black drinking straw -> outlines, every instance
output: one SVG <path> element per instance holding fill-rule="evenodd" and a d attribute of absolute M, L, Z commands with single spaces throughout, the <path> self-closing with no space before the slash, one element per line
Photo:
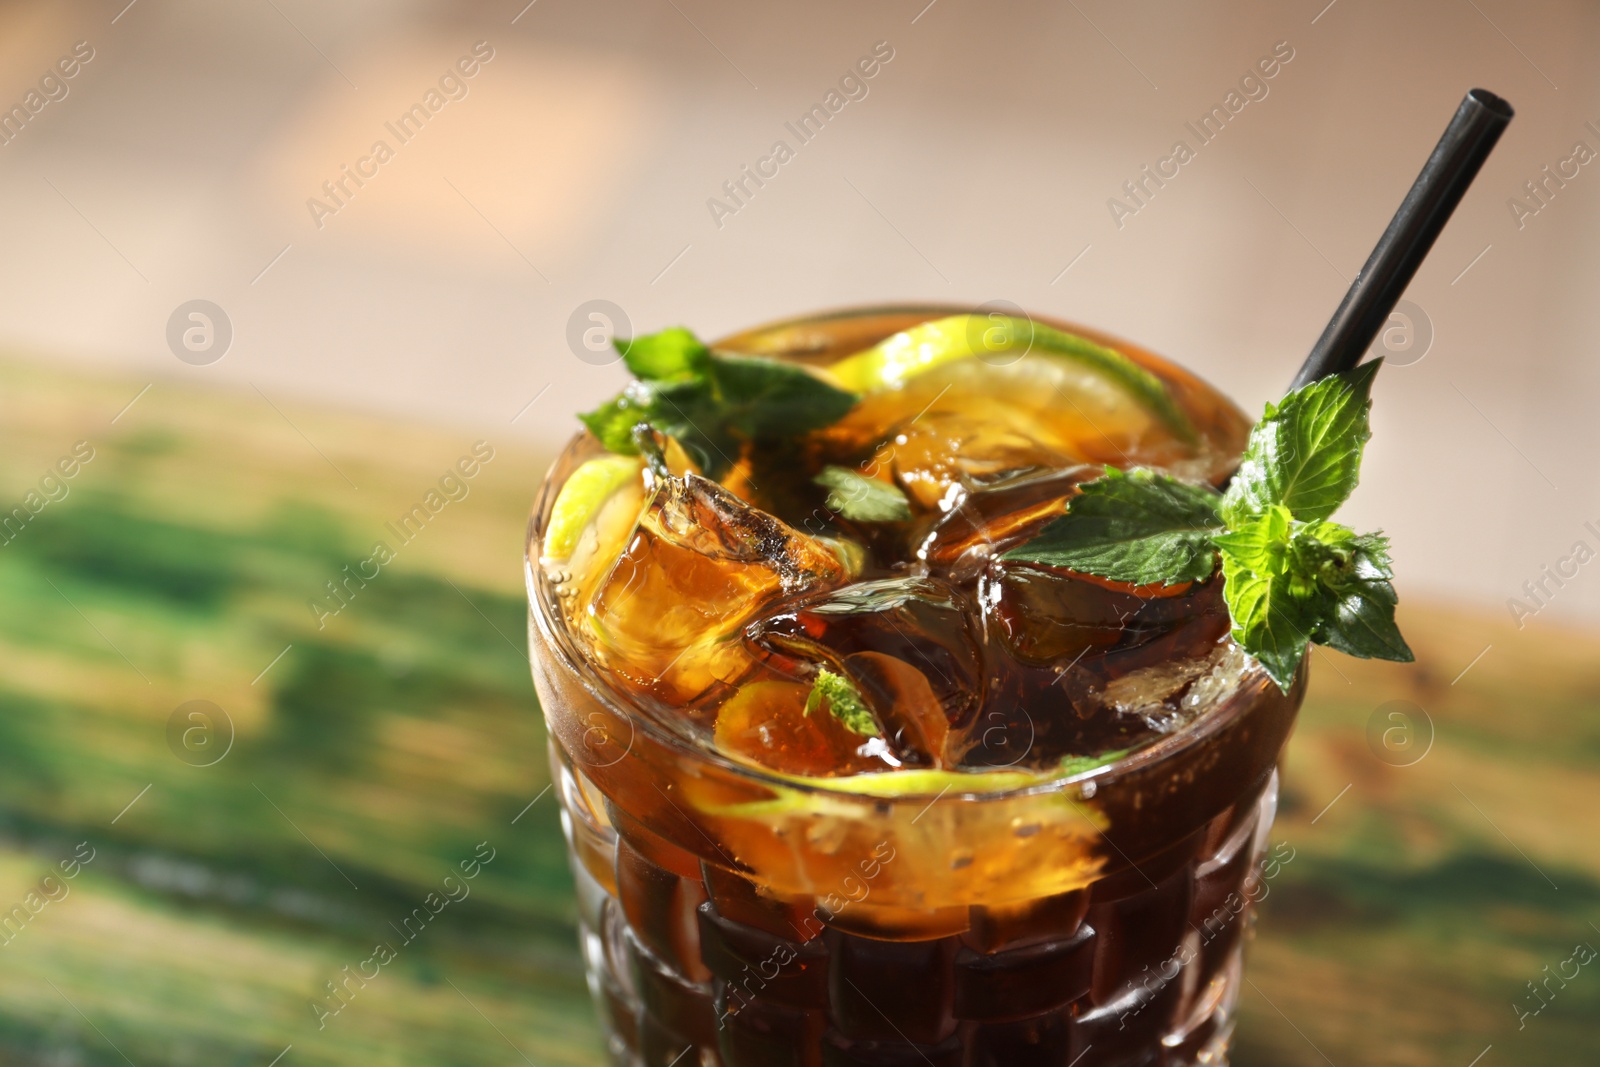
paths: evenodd
<path fill-rule="evenodd" d="M 1512 117 L 1511 104 L 1485 89 L 1472 89 L 1466 95 L 1421 172 L 1292 383 L 1291 390 L 1356 366 L 1382 326 Z"/>

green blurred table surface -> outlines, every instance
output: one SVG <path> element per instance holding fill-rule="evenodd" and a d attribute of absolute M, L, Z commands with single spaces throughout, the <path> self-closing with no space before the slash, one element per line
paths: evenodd
<path fill-rule="evenodd" d="M 0 912 L 22 904 L 27 919 L 0 933 L 0 1064 L 589 1065 L 603 1062 L 574 933 L 571 890 L 525 653 L 521 550 L 527 510 L 547 460 L 499 428 L 425 429 L 259 396 L 80 373 L 0 361 L 0 508 L 24 507 L 0 550 Z M 1419 657 L 1414 665 L 1371 664 L 1317 652 L 1313 688 L 1288 756 L 1276 838 L 1295 855 L 1271 884 L 1249 960 L 1234 1061 L 1237 1066 L 1593 1064 L 1600 1048 L 1600 966 L 1548 983 L 1581 942 L 1600 946 L 1600 638 L 1535 619 L 1519 631 L 1503 613 L 1406 601 L 1402 621 Z M 379 940 L 399 947 L 337 1015 L 324 1015 L 328 983 L 368 963 Z M 324 586 L 369 562 L 380 540 L 395 554 L 335 615 Z M 389 528 L 433 490 L 444 503 L 407 542 Z M 481 439 L 494 451 L 471 478 L 439 485 Z M 197 699 L 217 705 L 228 720 L 214 735 L 179 707 Z M 42 481 L 83 440 L 94 452 L 68 479 Z M 431 895 L 436 915 L 407 941 L 397 931 Z M 1422 733 L 1381 737 L 1407 709 Z"/>

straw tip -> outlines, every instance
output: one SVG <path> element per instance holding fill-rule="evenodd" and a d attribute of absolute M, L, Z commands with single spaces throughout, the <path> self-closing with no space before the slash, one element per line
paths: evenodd
<path fill-rule="evenodd" d="M 1507 100 L 1488 90 L 1480 88 L 1474 88 L 1468 92 L 1467 99 L 1476 103 L 1492 113 L 1507 120 L 1513 117 L 1514 111 L 1512 106 Z"/>

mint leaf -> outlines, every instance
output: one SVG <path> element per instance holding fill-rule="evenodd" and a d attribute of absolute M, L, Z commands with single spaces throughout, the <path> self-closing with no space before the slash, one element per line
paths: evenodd
<path fill-rule="evenodd" d="M 1267 410 L 1252 432 L 1240 466 L 1225 496 L 1142 469 L 1126 475 L 1108 467 L 1105 478 L 1085 484 L 1065 515 L 1045 526 L 1036 537 L 1000 558 L 1042 563 L 1138 585 L 1203 580 L 1211 575 L 1220 552 L 1233 640 L 1256 659 L 1281 689 L 1289 690 L 1313 640 L 1357 657 L 1410 661 L 1413 656 L 1393 621 L 1396 602 L 1386 540 L 1379 534 L 1361 535 L 1328 519 L 1356 486 L 1364 445 L 1369 436 L 1370 391 L 1377 361 L 1298 389 Z"/>
<path fill-rule="evenodd" d="M 1271 576 L 1285 573 L 1288 565 L 1288 551 L 1293 520 L 1287 508 L 1280 505 L 1272 505 L 1261 515 L 1248 518 L 1227 533 L 1216 536 L 1214 540 L 1216 546 L 1254 574 Z"/>
<path fill-rule="evenodd" d="M 848 519 L 863 522 L 885 522 L 910 520 L 912 514 L 907 497 L 898 487 L 839 466 L 828 466 L 812 480 L 830 491 L 826 499 L 826 507 Z"/>
<path fill-rule="evenodd" d="M 1364 443 L 1371 437 L 1368 422 L 1371 383 L 1381 360 L 1374 360 L 1345 373 L 1329 376 L 1293 392 L 1276 405 L 1269 404 L 1261 421 L 1252 429 L 1244 455 L 1223 502 L 1222 513 L 1230 527 L 1238 527 L 1247 517 L 1260 514 L 1273 505 L 1283 505 L 1301 522 L 1329 518 L 1357 485 Z"/>
<path fill-rule="evenodd" d="M 616 397 L 579 417 L 609 451 L 633 454 L 632 428 L 642 422 L 677 439 L 709 477 L 719 479 L 739 457 L 746 441 L 765 441 L 794 437 L 837 421 L 857 403 L 857 395 L 837 388 L 801 367 L 760 358 L 716 355 L 685 328 L 673 328 L 616 344 L 630 369 L 639 377 Z"/>
<path fill-rule="evenodd" d="M 1330 573 L 1324 583 L 1327 591 L 1322 620 L 1313 639 L 1319 643 L 1356 657 L 1411 662 L 1415 658 L 1395 623 L 1394 614 L 1398 599 L 1390 581 L 1394 575 L 1387 551 L 1387 539 L 1377 534 L 1351 537 L 1348 562 L 1336 572 Z"/>
<path fill-rule="evenodd" d="M 1354 656 L 1410 662 L 1413 657 L 1393 620 L 1397 597 L 1390 582 L 1392 574 L 1385 538 L 1378 534 L 1356 535 L 1350 528 L 1331 522 L 1296 523 L 1287 521 L 1287 510 L 1277 505 L 1239 529 L 1216 539 L 1222 552 L 1225 581 L 1224 595 L 1234 621 L 1234 640 L 1263 664 L 1279 685 L 1287 690 L 1308 639 Z"/>
<path fill-rule="evenodd" d="M 677 439 L 704 473 L 714 480 L 718 479 L 739 459 L 741 444 L 726 425 L 714 386 L 707 377 L 665 383 L 640 383 L 652 395 L 648 422 L 660 431 Z"/>
<path fill-rule="evenodd" d="M 723 424 L 720 405 L 709 380 L 702 378 L 665 382 L 633 381 L 619 395 L 592 411 L 578 416 L 608 451 L 621 454 L 636 454 L 633 429 L 642 423 L 678 440 L 701 470 L 714 479 L 720 477 L 739 458 L 741 443 Z"/>
<path fill-rule="evenodd" d="M 636 425 L 650 422 L 653 400 L 650 390 L 640 382 L 633 382 L 615 397 L 590 412 L 581 413 L 577 416 L 608 451 L 621 454 L 635 454 L 637 450 L 633 438 L 633 430 Z"/>
<path fill-rule="evenodd" d="M 830 713 L 852 732 L 864 737 L 880 737 L 881 732 L 874 717 L 852 682 L 843 676 L 822 667 L 819 672 L 805 706 L 806 715 L 816 710 L 825 702 Z"/>
<path fill-rule="evenodd" d="M 1288 692 L 1307 649 L 1317 622 L 1314 600 L 1293 594 L 1293 578 L 1288 574 L 1268 576 L 1255 573 L 1226 551 L 1223 555 L 1224 595 L 1233 623 L 1231 636 L 1236 643 L 1255 658 L 1283 691 Z"/>
<path fill-rule="evenodd" d="M 1068 513 L 1046 525 L 1035 538 L 1003 554 L 1002 559 L 1042 563 L 1137 585 L 1170 584 L 1207 579 L 1215 570 L 1214 536 L 1221 532 L 1222 523 L 1216 511 L 1221 496 L 1208 487 L 1190 485 L 1143 468 L 1127 474 L 1109 467 L 1102 478 L 1083 484 L 1079 495 L 1070 502 Z"/>
<path fill-rule="evenodd" d="M 1307 596 L 1330 589 L 1342 581 L 1351 564 L 1352 556 L 1351 544 L 1356 536 L 1350 528 L 1329 520 L 1310 523 L 1293 523 L 1285 549 L 1284 569 L 1293 579 L 1293 586 L 1300 595 Z"/>
<path fill-rule="evenodd" d="M 613 344 L 622 355 L 628 370 L 641 380 L 669 381 L 702 376 L 711 356 L 710 349 L 690 331 L 682 327 L 674 327 L 628 340 L 614 339 Z"/>
<path fill-rule="evenodd" d="M 793 437 L 838 421 L 860 400 L 856 394 L 836 388 L 800 366 L 756 357 L 711 355 L 710 372 L 722 409 L 723 423 L 750 440 L 773 440 Z"/>

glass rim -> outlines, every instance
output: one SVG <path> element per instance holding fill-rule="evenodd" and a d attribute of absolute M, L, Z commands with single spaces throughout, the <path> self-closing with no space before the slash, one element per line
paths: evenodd
<path fill-rule="evenodd" d="M 1109 763 L 1070 775 L 1048 776 L 1049 772 L 1013 767 L 992 768 L 969 772 L 975 775 L 1007 771 L 1038 776 L 1039 781 L 998 788 L 958 791 L 948 785 L 939 792 L 919 790 L 883 795 L 850 789 L 847 784 L 854 776 L 815 778 L 790 775 L 731 757 L 709 744 L 700 744 L 660 723 L 645 705 L 614 684 L 609 674 L 583 654 L 570 630 L 552 584 L 539 563 L 538 549 L 559 487 L 556 476 L 570 473 L 586 453 L 603 453 L 598 441 L 585 429 L 568 440 L 547 471 L 536 496 L 525 535 L 524 576 L 530 611 L 548 653 L 554 653 L 557 667 L 578 680 L 591 698 L 666 749 L 776 790 L 840 798 L 854 798 L 875 804 L 924 803 L 950 796 L 976 801 L 1001 801 L 1112 780 L 1187 751 L 1231 725 L 1251 707 L 1263 687 L 1276 685 L 1258 663 L 1250 661 L 1230 689 L 1192 722 Z M 738 336 L 808 323 L 882 314 L 973 310 L 961 304 L 903 304 L 839 308 L 780 320 L 739 331 Z M 1309 655 L 1297 674 L 1295 689 L 1304 686 Z M 899 772 L 889 771 L 877 775 L 884 778 Z M 530 647 L 530 657 L 541 653 Z"/>

